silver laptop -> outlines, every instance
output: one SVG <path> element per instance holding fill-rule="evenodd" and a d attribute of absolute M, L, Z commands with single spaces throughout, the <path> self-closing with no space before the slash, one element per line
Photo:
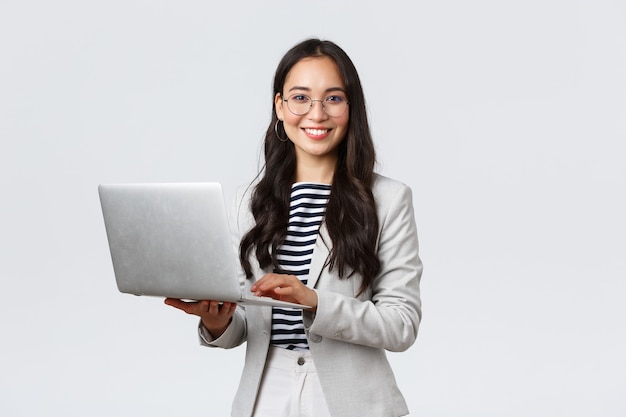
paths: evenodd
<path fill-rule="evenodd" d="M 98 189 L 117 287 L 121 293 L 193 300 L 215 300 L 245 304 L 306 308 L 307 306 L 276 300 L 268 297 L 257 297 L 245 290 L 239 280 L 239 264 L 232 241 L 223 193 L 220 183 L 153 183 L 149 184 L 100 184 Z"/>

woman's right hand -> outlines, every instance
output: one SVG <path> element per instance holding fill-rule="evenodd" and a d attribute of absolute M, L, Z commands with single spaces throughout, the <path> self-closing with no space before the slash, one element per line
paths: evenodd
<path fill-rule="evenodd" d="M 171 298 L 166 298 L 164 303 L 190 314 L 200 317 L 203 324 L 213 337 L 217 338 L 223 334 L 227 328 L 236 309 L 237 303 L 221 302 L 214 300 L 207 300 L 194 302 Z"/>

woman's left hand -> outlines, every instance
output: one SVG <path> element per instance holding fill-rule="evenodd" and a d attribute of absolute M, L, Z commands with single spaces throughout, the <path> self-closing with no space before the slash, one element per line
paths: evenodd
<path fill-rule="evenodd" d="M 315 312 L 318 300 L 316 292 L 302 283 L 296 276 L 292 275 L 270 273 L 263 276 L 252 285 L 251 290 L 256 296 L 265 296 L 284 301 L 301 304 L 308 306 Z"/>

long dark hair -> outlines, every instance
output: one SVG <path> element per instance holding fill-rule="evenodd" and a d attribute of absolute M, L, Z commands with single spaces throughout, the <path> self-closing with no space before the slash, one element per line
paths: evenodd
<path fill-rule="evenodd" d="M 362 277 L 360 292 L 364 291 L 372 282 L 381 267 L 375 249 L 378 227 L 378 220 L 372 188 L 376 156 L 367 118 L 365 100 L 360 80 L 354 64 L 345 52 L 333 42 L 317 39 L 308 39 L 296 45 L 287 52 L 279 63 L 274 78 L 272 103 L 277 93 L 281 95 L 287 75 L 293 66 L 305 57 L 329 57 L 335 62 L 343 79 L 349 104 L 349 117 L 347 133 L 338 148 L 338 160 L 335 170 L 329 199 L 324 220 L 332 243 L 329 265 L 330 270 L 336 268 L 340 278 L 347 278 L 356 273 Z M 281 123 L 276 130 L 277 117 L 275 103 L 271 120 L 266 132 L 264 146 L 265 165 L 263 174 L 253 191 L 251 202 L 251 210 L 255 220 L 255 226 L 245 234 L 240 245 L 240 261 L 248 278 L 252 277 L 250 255 L 253 251 L 261 268 L 272 266 L 278 271 L 277 248 L 284 242 L 288 225 L 290 194 L 296 171 L 296 159 L 294 147 L 291 141 L 281 141 L 278 136 L 287 137 Z"/>

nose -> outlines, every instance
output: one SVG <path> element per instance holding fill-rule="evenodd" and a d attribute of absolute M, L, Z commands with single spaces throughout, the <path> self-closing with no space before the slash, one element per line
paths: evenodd
<path fill-rule="evenodd" d="M 311 108 L 309 112 L 308 113 L 308 118 L 312 120 L 324 120 L 329 117 L 328 116 L 325 111 L 323 107 L 323 101 L 321 100 L 312 100 L 311 103 Z M 320 103 L 318 104 L 320 105 L 316 105 L 316 102 Z"/>

